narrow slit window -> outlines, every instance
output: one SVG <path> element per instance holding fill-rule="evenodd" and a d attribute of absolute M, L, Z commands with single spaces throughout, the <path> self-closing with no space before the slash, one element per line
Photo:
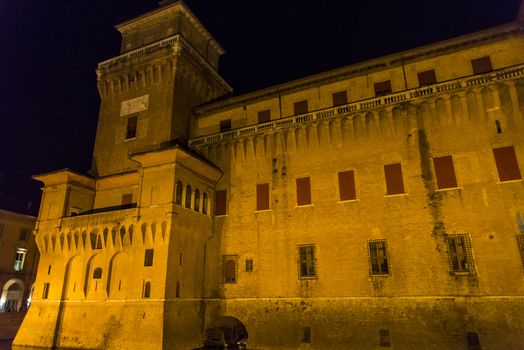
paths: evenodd
<path fill-rule="evenodd" d="M 504 181 L 517 180 L 521 179 L 521 175 L 518 163 L 513 145 L 508 147 L 494 148 L 493 151 L 498 172 L 500 181 Z"/>
<path fill-rule="evenodd" d="M 356 199 L 355 181 L 354 176 L 354 171 L 350 171 L 338 172 L 339 188 L 340 200 L 343 201 L 348 200 L 352 200 Z"/>
<path fill-rule="evenodd" d="M 311 205 L 311 198 L 310 179 L 309 177 L 305 177 L 303 178 L 297 178 L 296 180 L 297 196 L 297 206 Z"/>
<path fill-rule="evenodd" d="M 308 113 L 308 101 L 306 100 L 302 100 L 294 103 L 294 115 L 297 115 L 304 114 Z"/>
<path fill-rule="evenodd" d="M 347 92 L 346 90 L 342 91 L 336 92 L 332 94 L 333 104 L 333 106 L 337 106 L 344 105 L 348 103 Z"/>
<path fill-rule="evenodd" d="M 269 186 L 268 182 L 263 184 L 257 184 L 256 191 L 256 210 L 259 211 L 265 210 L 269 210 L 270 206 L 269 193 Z"/>
<path fill-rule="evenodd" d="M 435 84 L 437 81 L 435 71 L 433 68 L 432 70 L 422 71 L 424 72 L 419 72 L 418 75 L 419 85 L 420 87 Z"/>
<path fill-rule="evenodd" d="M 436 176 L 437 186 L 440 189 L 453 188 L 457 187 L 457 182 L 453 163 L 452 156 L 445 156 L 433 158 L 433 162 Z"/>
<path fill-rule="evenodd" d="M 42 299 L 48 299 L 50 287 L 50 283 L 44 283 L 43 288 Z"/>
<path fill-rule="evenodd" d="M 215 194 L 215 215 L 217 216 L 226 215 L 226 208 L 227 190 L 217 190 Z"/>
<path fill-rule="evenodd" d="M 178 282 L 176 282 L 176 298 L 179 298 L 180 296 L 180 283 Z"/>
<path fill-rule="evenodd" d="M 394 164 L 384 165 L 384 170 L 386 182 L 386 191 L 387 195 L 401 194 L 405 193 L 403 181 L 402 170 L 400 162 Z"/>
<path fill-rule="evenodd" d="M 374 84 L 375 96 L 377 97 L 387 95 L 392 93 L 391 82 L 390 80 L 388 80 L 384 81 L 378 82 Z"/>
<path fill-rule="evenodd" d="M 258 112 L 258 123 L 265 123 L 271 121 L 270 110 L 264 110 Z"/>
<path fill-rule="evenodd" d="M 144 281 L 143 290 L 143 298 L 150 298 L 151 292 L 151 282 L 149 281 Z"/>
<path fill-rule="evenodd" d="M 472 70 L 473 68 L 473 74 L 481 74 L 485 73 L 490 72 L 493 70 L 491 61 L 490 56 L 487 56 L 483 57 L 471 60 Z"/>

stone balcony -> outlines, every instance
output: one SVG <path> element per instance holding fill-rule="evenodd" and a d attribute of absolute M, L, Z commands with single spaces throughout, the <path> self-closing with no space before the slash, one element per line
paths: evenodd
<path fill-rule="evenodd" d="M 519 65 L 490 72 L 484 74 L 466 77 L 426 86 L 390 94 L 384 96 L 367 99 L 349 103 L 344 105 L 322 109 L 303 114 L 236 129 L 225 132 L 213 134 L 192 139 L 189 142 L 189 146 L 194 147 L 209 144 L 219 143 L 224 140 L 232 139 L 249 135 L 254 135 L 262 133 L 270 129 L 272 130 L 309 123 L 319 120 L 335 118 L 353 113 L 357 113 L 375 109 L 383 108 L 386 106 L 415 100 L 421 98 L 436 96 L 440 94 L 449 93 L 463 89 L 494 82 L 508 80 L 524 76 L 524 65 Z"/>

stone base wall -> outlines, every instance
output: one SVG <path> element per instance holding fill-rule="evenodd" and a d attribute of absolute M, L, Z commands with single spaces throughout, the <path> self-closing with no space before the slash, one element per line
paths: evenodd
<path fill-rule="evenodd" d="M 0 339 L 13 339 L 15 336 L 26 314 L 25 312 L 2 312 L 0 315 Z"/>
<path fill-rule="evenodd" d="M 478 332 L 482 349 L 521 349 L 524 342 L 524 298 L 482 297 L 456 297 L 418 297 L 410 298 L 392 297 L 390 298 L 366 298 L 258 299 L 230 300 L 225 303 L 225 314 L 238 318 L 246 327 L 249 333 L 248 348 L 253 349 L 381 349 L 379 331 L 384 330 L 390 331 L 391 349 L 425 349 L 460 350 L 467 349 L 467 332 Z M 311 343 L 304 343 L 304 327 L 311 327 Z"/>

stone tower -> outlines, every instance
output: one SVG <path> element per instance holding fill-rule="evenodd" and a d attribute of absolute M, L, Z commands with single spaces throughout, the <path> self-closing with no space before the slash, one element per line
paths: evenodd
<path fill-rule="evenodd" d="M 158 9 L 115 26 L 122 36 L 121 51 L 120 55 L 100 63 L 97 70 L 99 92 L 101 99 L 99 120 L 93 158 L 92 174 L 96 176 L 104 176 L 136 169 L 136 164 L 128 158 L 129 154 L 138 151 L 149 150 L 176 140 L 187 140 L 191 108 L 202 103 L 230 92 L 231 88 L 217 73 L 219 57 L 224 51 L 183 2 L 167 2 L 163 1 Z"/>

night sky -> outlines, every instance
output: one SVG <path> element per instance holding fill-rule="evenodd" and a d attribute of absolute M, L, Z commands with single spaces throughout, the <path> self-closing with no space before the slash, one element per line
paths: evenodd
<path fill-rule="evenodd" d="M 113 25 L 158 7 L 156 0 L 40 0 L 0 0 L 0 208 L 37 214 L 40 195 L 40 184 L 30 176 L 67 167 L 82 172 L 89 171 L 97 123 L 99 102 L 95 71 L 97 63 L 118 54 L 120 38 Z M 519 0 L 449 0 L 359 1 L 309 1 L 285 0 L 249 1 L 186 0 L 188 5 L 211 33 L 227 51 L 220 61 L 220 73 L 233 88 L 239 94 L 354 63 L 512 21 L 517 13 Z"/>

